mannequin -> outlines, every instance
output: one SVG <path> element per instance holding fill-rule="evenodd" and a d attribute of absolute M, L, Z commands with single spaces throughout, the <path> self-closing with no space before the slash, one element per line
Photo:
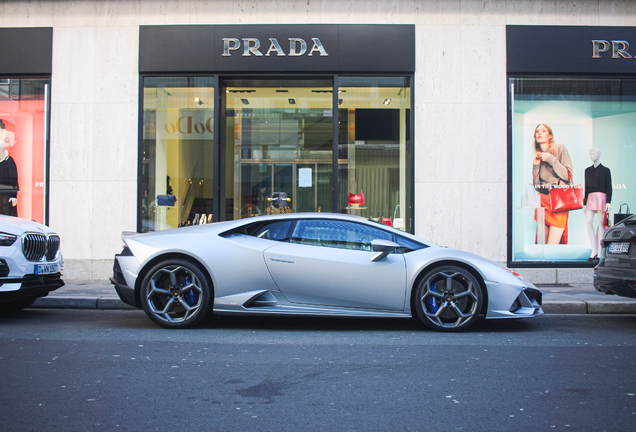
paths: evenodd
<path fill-rule="evenodd" d="M 598 254 L 601 249 L 600 244 L 605 228 L 604 223 L 606 214 L 610 211 L 611 207 L 612 190 L 611 173 L 609 169 L 600 163 L 601 153 L 600 149 L 593 146 L 590 150 L 590 158 L 593 163 L 593 165 L 585 169 L 585 195 L 584 199 L 587 229 L 592 251 L 588 261 L 593 261 L 598 259 Z M 595 229 L 594 222 L 595 216 L 598 216 L 598 224 Z"/>
<path fill-rule="evenodd" d="M 9 156 L 6 148 L 9 144 L 9 140 L 7 136 L 5 123 L 0 119 L 0 214 L 13 216 L 17 216 L 17 193 L 19 190 L 17 168 L 15 162 L 11 156 Z"/>

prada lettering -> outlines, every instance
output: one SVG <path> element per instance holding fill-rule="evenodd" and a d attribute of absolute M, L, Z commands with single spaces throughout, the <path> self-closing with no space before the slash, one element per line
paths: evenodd
<path fill-rule="evenodd" d="M 262 47 L 259 39 L 253 38 L 244 38 L 240 39 L 234 38 L 223 38 L 223 52 L 222 56 L 232 56 L 231 51 L 240 51 L 242 45 L 242 56 L 246 57 L 253 56 L 270 56 L 274 54 L 277 56 L 304 56 L 308 49 L 307 42 L 300 38 L 288 38 L 289 44 L 289 49 L 287 54 L 276 38 L 269 38 L 269 47 L 263 55 L 264 46 Z M 329 56 L 319 38 L 312 38 L 313 45 L 309 51 L 308 56 L 313 56 L 314 53 L 318 53 L 321 56 Z"/>
<path fill-rule="evenodd" d="M 623 40 L 613 40 L 609 41 L 605 40 L 592 40 L 593 48 L 593 53 L 592 58 L 601 58 L 601 53 L 609 53 L 611 49 L 611 58 L 633 58 L 633 55 L 628 52 L 630 45 L 627 41 Z"/>

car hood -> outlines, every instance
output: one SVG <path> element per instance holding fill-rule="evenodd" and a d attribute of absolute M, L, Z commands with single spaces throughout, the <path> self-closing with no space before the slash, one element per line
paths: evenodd
<path fill-rule="evenodd" d="M 44 234 L 51 234 L 55 232 L 48 227 L 39 223 L 25 219 L 8 216 L 0 215 L 0 231 L 8 234 L 19 235 L 23 234 L 25 232 L 40 232 Z"/>

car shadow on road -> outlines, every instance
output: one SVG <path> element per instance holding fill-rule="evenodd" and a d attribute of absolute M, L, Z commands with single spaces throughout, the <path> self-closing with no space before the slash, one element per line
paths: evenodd
<path fill-rule="evenodd" d="M 279 317 L 257 316 L 212 316 L 200 328 L 220 329 L 257 330 L 306 331 L 405 331 L 411 332 L 416 331 L 433 332 L 418 320 L 411 318 L 372 318 L 314 317 Z M 529 320 L 504 320 L 478 321 L 465 332 L 508 332 L 541 331 L 541 317 Z"/>

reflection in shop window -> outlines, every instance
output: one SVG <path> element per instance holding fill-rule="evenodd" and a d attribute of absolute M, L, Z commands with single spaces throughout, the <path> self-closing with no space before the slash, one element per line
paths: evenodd
<path fill-rule="evenodd" d="M 214 101 L 213 78 L 176 77 L 172 78 L 148 78 L 144 79 L 143 138 L 144 149 L 141 180 L 142 232 L 161 230 L 175 227 L 212 222 L 213 183 Z"/>

